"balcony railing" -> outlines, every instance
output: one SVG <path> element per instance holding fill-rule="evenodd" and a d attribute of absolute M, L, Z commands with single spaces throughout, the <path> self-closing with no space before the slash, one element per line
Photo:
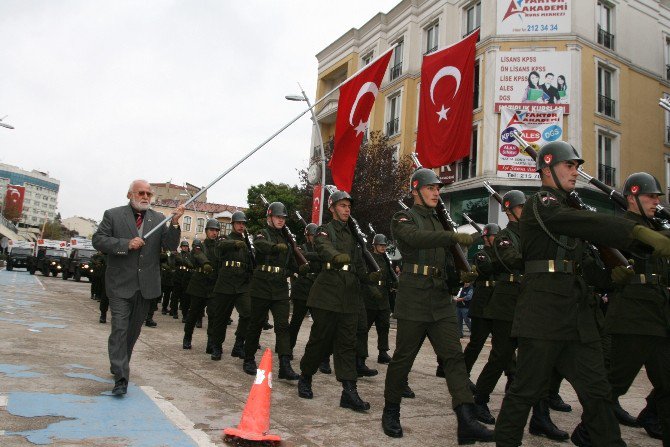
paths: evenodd
<path fill-rule="evenodd" d="M 390 80 L 394 80 L 398 78 L 402 73 L 402 61 L 398 63 L 391 67 L 390 72 Z"/>
<path fill-rule="evenodd" d="M 616 168 L 602 164 L 598 164 L 598 179 L 607 185 L 615 187 L 615 180 Z"/>
<path fill-rule="evenodd" d="M 670 143 L 670 126 L 666 126 L 665 142 L 668 143 Z"/>
<path fill-rule="evenodd" d="M 669 80 L 670 80 L 670 64 L 666 64 L 666 79 Z"/>
<path fill-rule="evenodd" d="M 603 95 L 598 95 L 598 112 L 607 116 L 614 118 L 615 116 L 615 100 Z"/>
<path fill-rule="evenodd" d="M 478 26 L 470 30 L 468 30 L 461 36 L 464 38 L 476 30 L 480 28 L 480 26 Z M 477 38 L 477 42 L 479 42 L 481 37 L 481 33 L 479 34 Z"/>
<path fill-rule="evenodd" d="M 438 46 L 436 45 L 426 50 L 426 52 L 424 52 L 424 55 L 427 55 L 437 50 Z"/>
<path fill-rule="evenodd" d="M 386 123 L 386 130 L 387 136 L 391 136 L 395 135 L 399 133 L 399 118 L 395 118 Z"/>
<path fill-rule="evenodd" d="M 614 45 L 614 35 L 605 30 L 599 26 L 598 27 L 598 44 L 600 44 L 607 48 L 612 49 L 613 49 Z"/>
<path fill-rule="evenodd" d="M 467 158 L 457 163 L 456 169 L 457 175 L 457 180 L 465 180 L 476 176 L 476 160 L 471 160 Z"/>

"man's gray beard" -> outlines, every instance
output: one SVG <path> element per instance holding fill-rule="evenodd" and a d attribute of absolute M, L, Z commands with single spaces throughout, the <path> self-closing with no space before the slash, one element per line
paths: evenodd
<path fill-rule="evenodd" d="M 150 204 L 143 204 L 137 201 L 133 200 L 131 200 L 131 206 L 138 211 L 145 211 L 149 209 L 150 208 Z"/>

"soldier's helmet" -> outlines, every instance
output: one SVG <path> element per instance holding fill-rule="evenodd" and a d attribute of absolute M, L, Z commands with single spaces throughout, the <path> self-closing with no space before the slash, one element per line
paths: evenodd
<path fill-rule="evenodd" d="M 312 235 L 312 236 L 316 235 L 316 234 L 318 227 L 319 226 L 314 223 L 309 223 L 305 228 L 305 235 Z"/>
<path fill-rule="evenodd" d="M 189 247 L 189 244 L 187 240 L 182 240 L 180 243 L 180 247 Z"/>
<path fill-rule="evenodd" d="M 387 237 L 383 234 L 379 233 L 374 235 L 372 243 L 374 245 L 388 245 L 388 241 Z"/>
<path fill-rule="evenodd" d="M 498 234 L 500 230 L 500 226 L 497 224 L 493 223 L 489 223 L 484 226 L 482 230 L 482 236 L 493 236 Z"/>
<path fill-rule="evenodd" d="M 272 202 L 268 207 L 267 212 L 267 216 L 286 217 L 288 216 L 287 210 L 284 204 L 280 202 Z"/>
<path fill-rule="evenodd" d="M 194 249 L 198 248 L 202 250 L 203 248 L 202 241 L 198 239 L 194 239 L 192 243 L 192 248 Z"/>
<path fill-rule="evenodd" d="M 238 222 L 247 222 L 247 219 L 245 213 L 241 211 L 236 211 L 232 214 L 231 219 L 231 223 Z"/>
<path fill-rule="evenodd" d="M 442 185 L 442 183 L 437 175 L 433 170 L 425 168 L 418 168 L 412 175 L 410 181 L 410 190 L 418 190 L 423 186 L 435 184 Z"/>
<path fill-rule="evenodd" d="M 640 172 L 629 175 L 624 184 L 623 193 L 624 196 L 632 195 L 636 196 L 642 194 L 662 194 L 661 186 L 658 180 L 652 175 L 645 172 Z"/>
<path fill-rule="evenodd" d="M 338 202 L 346 199 L 350 201 L 353 205 L 353 200 L 348 192 L 339 190 L 330 194 L 328 201 L 328 208 L 329 208 Z"/>
<path fill-rule="evenodd" d="M 503 195 L 502 200 L 502 207 L 503 211 L 508 210 L 517 206 L 525 204 L 526 200 L 526 196 L 522 191 L 516 190 L 511 190 Z"/>
<path fill-rule="evenodd" d="M 219 221 L 217 219 L 211 218 L 209 219 L 208 219 L 206 224 L 205 229 L 214 229 L 219 230 L 221 229 L 221 225 Z"/>
<path fill-rule="evenodd" d="M 585 161 L 580 157 L 576 149 L 569 143 L 562 141 L 556 141 L 545 144 L 540 150 L 537 156 L 536 165 L 536 171 L 539 171 L 544 168 L 553 166 L 560 162 L 565 161 L 573 160 L 577 161 L 580 166 Z"/>

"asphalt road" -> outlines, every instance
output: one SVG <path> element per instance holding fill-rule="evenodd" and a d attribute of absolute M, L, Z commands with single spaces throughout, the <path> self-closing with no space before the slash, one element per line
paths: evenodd
<path fill-rule="evenodd" d="M 241 371 L 241 360 L 230 357 L 235 324 L 229 327 L 222 362 L 213 362 L 204 352 L 206 336 L 205 329 L 196 329 L 191 351 L 181 349 L 183 327 L 181 321 L 157 314 L 157 328 L 144 327 L 132 359 L 129 393 L 121 398 L 111 396 L 112 381 L 107 355 L 107 337 L 111 326 L 98 323 L 98 302 L 90 299 L 89 283 L 29 274 L 22 270 L 0 271 L 0 447 L 19 447 L 42 445 L 67 446 L 223 446 L 222 429 L 238 425 L 253 379 Z M 373 330 L 370 337 L 370 358 L 367 365 L 379 368 L 379 376 L 359 380 L 359 393 L 373 406 L 366 415 L 339 408 L 340 385 L 332 375 L 316 374 L 313 384 L 314 400 L 298 399 L 295 382 L 273 379 L 271 419 L 271 432 L 280 435 L 285 446 L 456 446 L 456 420 L 444 380 L 434 377 L 435 357 L 427 342 L 420 353 L 410 376 L 410 383 L 418 398 L 403 401 L 401 416 L 406 437 L 398 440 L 386 437 L 381 430 L 380 421 L 383 404 L 383 384 L 386 366 L 376 364 L 376 337 Z M 571 413 L 552 413 L 554 423 L 570 432 L 579 421 L 581 409 L 571 385 L 564 383 L 560 394 L 575 408 Z M 620 403 L 634 415 L 644 406 L 644 398 L 651 387 L 643 371 Z M 648 437 L 642 429 L 622 427 L 623 436 L 629 446 L 659 446 L 661 442 Z M 294 365 L 296 371 L 311 325 L 306 318 L 299 338 Z M 504 384 L 504 377 L 492 396 L 490 407 L 496 417 L 501 403 Z M 566 445 L 525 434 L 524 446 Z M 261 346 L 274 348 L 273 331 L 263 331 Z M 488 344 L 474 368 L 473 377 L 478 375 L 488 355 Z M 395 339 L 395 331 L 391 329 L 391 345 Z"/>

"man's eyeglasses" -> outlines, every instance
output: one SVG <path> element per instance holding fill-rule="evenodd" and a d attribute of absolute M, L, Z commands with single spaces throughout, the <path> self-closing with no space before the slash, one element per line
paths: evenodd
<path fill-rule="evenodd" d="M 140 196 L 152 197 L 154 195 L 153 192 L 143 191 L 138 191 L 133 194 Z"/>

